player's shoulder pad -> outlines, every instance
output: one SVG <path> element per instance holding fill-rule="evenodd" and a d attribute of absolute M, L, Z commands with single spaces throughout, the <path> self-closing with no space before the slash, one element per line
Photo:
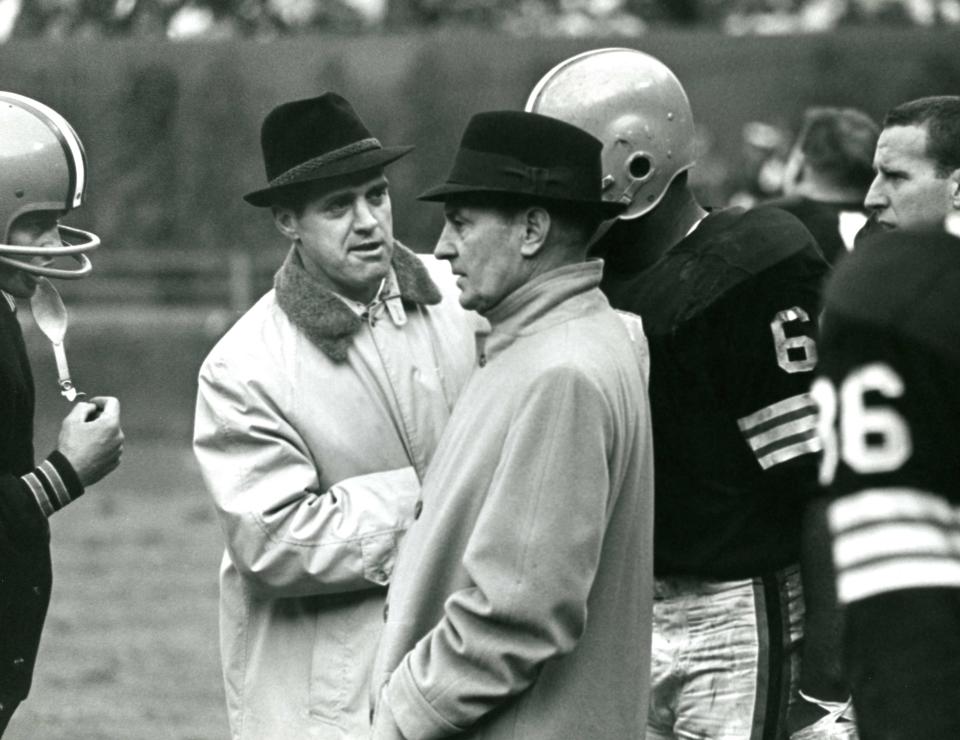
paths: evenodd
<path fill-rule="evenodd" d="M 798 253 L 808 252 L 812 259 L 819 259 L 819 252 L 812 234 L 796 216 L 782 209 L 770 206 L 761 206 L 745 211 L 739 208 L 726 209 L 717 215 L 723 217 L 723 222 L 716 224 L 723 228 L 704 230 L 702 243 L 697 245 L 702 255 L 714 255 L 750 275 L 755 275 Z"/>
<path fill-rule="evenodd" d="M 842 261 L 828 283 L 825 295 L 825 313 L 890 330 L 921 343 L 960 364 L 960 312 L 956 308 L 960 294 L 960 239 L 940 231 L 915 231 L 899 230 L 875 235 L 863 240 L 851 254 Z"/>
<path fill-rule="evenodd" d="M 797 218 L 779 209 L 762 207 L 750 211 L 734 208 L 712 213 L 696 230 L 669 253 L 648 275 L 658 283 L 662 296 L 658 311 L 645 314 L 653 333 L 660 333 L 696 316 L 734 289 L 750 281 L 768 269 L 788 261 L 799 261 L 796 269 L 804 274 L 826 274 L 828 268 L 811 234 Z M 811 270 L 805 262 L 810 260 Z"/>

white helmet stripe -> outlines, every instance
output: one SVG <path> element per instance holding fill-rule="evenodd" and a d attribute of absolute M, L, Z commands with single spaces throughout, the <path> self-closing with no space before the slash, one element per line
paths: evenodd
<path fill-rule="evenodd" d="M 75 131 L 65 118 L 51 108 L 30 98 L 15 93 L 5 92 L 1 96 L 35 113 L 40 119 L 44 120 L 60 141 L 63 146 L 67 159 L 70 171 L 70 190 L 68 194 L 71 208 L 79 206 L 81 202 L 85 186 L 86 174 L 85 157 L 82 145 Z"/>

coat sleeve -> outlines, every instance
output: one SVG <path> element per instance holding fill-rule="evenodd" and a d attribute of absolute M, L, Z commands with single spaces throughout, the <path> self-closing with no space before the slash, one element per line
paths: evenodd
<path fill-rule="evenodd" d="M 375 737 L 390 738 L 394 723 L 408 740 L 443 737 L 462 731 L 530 686 L 546 661 L 572 652 L 581 636 L 587 617 L 587 602 L 599 562 L 609 514 L 615 502 L 610 489 L 609 457 L 612 453 L 615 423 L 610 403 L 591 381 L 578 372 L 560 369 L 545 375 L 529 393 L 528 401 L 512 420 L 487 496 L 464 551 L 463 564 L 472 585 L 454 593 L 446 600 L 442 620 L 401 660 L 380 697 L 387 707 L 377 708 L 385 726 L 375 728 Z"/>
<path fill-rule="evenodd" d="M 256 384 L 239 382 L 223 364 L 207 362 L 200 373 L 193 449 L 217 510 L 231 561 L 260 594 L 277 598 L 354 591 L 388 584 L 400 538 L 413 519 L 413 509 L 420 492 L 419 478 L 412 466 L 374 472 L 342 480 L 327 490 L 320 490 L 317 465 L 303 439 L 278 411 L 272 399 Z"/>

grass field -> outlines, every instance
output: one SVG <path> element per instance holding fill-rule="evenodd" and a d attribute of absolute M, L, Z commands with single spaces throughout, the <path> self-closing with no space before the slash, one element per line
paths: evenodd
<path fill-rule="evenodd" d="M 220 740 L 228 737 L 217 646 L 217 573 L 223 541 L 187 445 L 128 440 L 121 468 L 52 519 L 54 591 L 31 693 L 16 714 L 4 738 L 12 740 Z"/>
<path fill-rule="evenodd" d="M 222 550 L 221 535 L 189 447 L 196 369 L 223 326 L 211 326 L 209 313 L 151 310 L 72 315 L 67 347 L 74 379 L 82 390 L 119 396 L 127 439 L 121 467 L 51 519 L 55 585 L 31 693 L 18 710 L 4 738 L 10 740 L 222 740 L 228 737 L 217 642 L 218 567 Z M 31 325 L 28 309 L 21 314 L 38 390 L 37 455 L 43 456 L 54 446 L 59 422 L 70 406 L 56 395 L 56 375 L 49 344 Z"/>

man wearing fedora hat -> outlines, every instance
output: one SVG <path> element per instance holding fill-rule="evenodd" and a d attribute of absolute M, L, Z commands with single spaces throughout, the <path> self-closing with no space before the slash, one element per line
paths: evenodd
<path fill-rule="evenodd" d="M 374 670 L 374 738 L 416 740 L 451 736 L 537 740 L 640 737 L 645 724 L 652 600 L 652 450 L 646 394 L 646 341 L 636 318 L 618 317 L 599 290 L 601 262 L 585 261 L 587 240 L 601 219 L 623 209 L 600 200 L 600 141 L 572 125 L 533 113 L 503 111 L 477 114 L 469 122 L 447 182 L 421 196 L 444 203 L 445 225 L 434 254 L 450 262 L 461 291 L 460 302 L 486 316 L 492 330 L 478 335 L 478 366 L 460 397 L 424 481 L 419 516 L 404 540 L 388 599 L 388 616 Z"/>
<path fill-rule="evenodd" d="M 221 339 L 200 368 L 194 450 L 218 513 L 227 546 L 221 570 L 221 653 L 232 739 L 353 739 L 369 732 L 368 680 L 399 539 L 413 519 L 421 481 L 454 401 L 472 366 L 477 316 L 460 308 L 450 270 L 433 257 L 419 257 L 395 241 L 385 166 L 408 152 L 410 147 L 382 147 L 342 96 L 330 93 L 281 105 L 265 117 L 261 140 L 269 185 L 244 197 L 253 205 L 271 208 L 276 227 L 292 246 L 269 291 Z"/>

